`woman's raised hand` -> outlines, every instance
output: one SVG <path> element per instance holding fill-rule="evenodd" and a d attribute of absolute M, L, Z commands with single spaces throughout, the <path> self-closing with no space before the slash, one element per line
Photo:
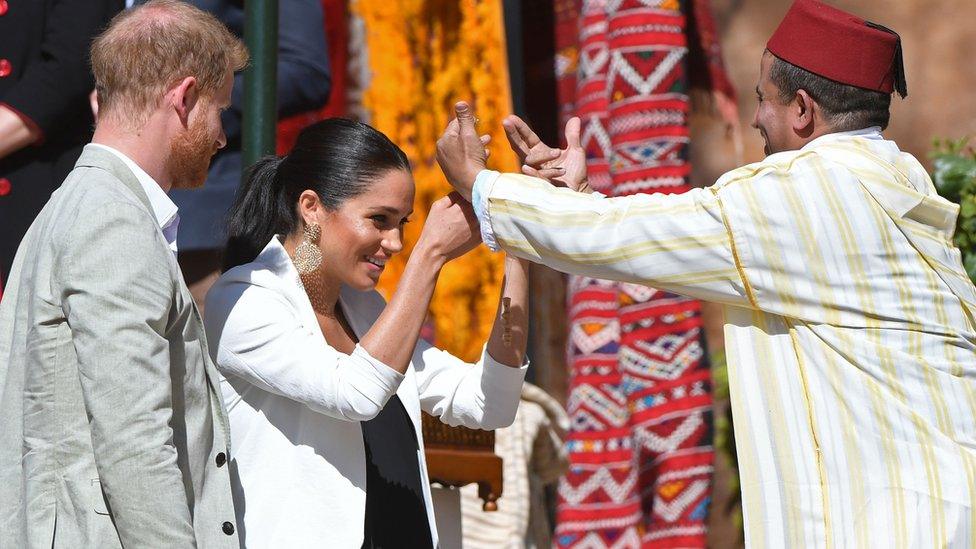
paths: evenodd
<path fill-rule="evenodd" d="M 433 203 L 431 207 L 417 246 L 427 246 L 429 250 L 449 260 L 459 257 L 476 247 L 481 241 L 479 224 L 470 203 L 455 191 Z"/>

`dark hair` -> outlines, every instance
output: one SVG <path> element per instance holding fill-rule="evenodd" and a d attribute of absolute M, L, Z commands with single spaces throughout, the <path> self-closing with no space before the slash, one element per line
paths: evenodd
<path fill-rule="evenodd" d="M 401 149 L 382 133 L 366 124 L 341 118 L 333 118 L 314 123 L 301 132 L 292 151 L 283 157 L 268 156 L 261 159 L 249 169 L 228 215 L 228 241 L 223 264 L 223 271 L 254 260 L 275 234 L 291 234 L 301 226 L 296 204 L 302 191 L 313 190 L 327 209 L 338 209 L 344 201 L 366 192 L 371 180 L 392 170 L 409 170 L 409 161 Z"/>
<path fill-rule="evenodd" d="M 817 102 L 824 114 L 825 118 L 835 131 L 849 131 L 878 125 L 884 130 L 889 124 L 891 95 L 880 92 L 843 84 L 817 75 L 774 56 L 770 69 L 769 78 L 779 90 L 780 101 L 787 102 L 792 100 L 798 90 L 803 89 Z"/>

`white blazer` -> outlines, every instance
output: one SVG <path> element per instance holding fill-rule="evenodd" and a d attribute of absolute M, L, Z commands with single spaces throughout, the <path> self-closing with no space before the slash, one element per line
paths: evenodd
<path fill-rule="evenodd" d="M 434 546 L 438 543 L 424 454 L 420 411 L 426 411 L 448 424 L 493 430 L 513 423 L 527 366 L 513 368 L 497 363 L 485 352 L 478 364 L 469 364 L 422 341 L 416 347 L 405 376 L 373 358 L 359 345 L 350 356 L 328 346 L 289 256 L 275 236 L 254 261 L 227 271 L 207 294 L 205 325 L 212 355 L 222 375 L 221 386 L 231 425 L 231 467 L 241 479 L 234 498 L 242 538 L 248 547 L 360 547 L 363 539 L 366 478 L 364 446 L 360 422 L 376 416 L 395 391 L 414 424 L 420 447 L 417 457 Z M 339 303 L 357 337 L 364 336 L 386 305 L 377 291 L 362 292 L 343 287 Z"/>

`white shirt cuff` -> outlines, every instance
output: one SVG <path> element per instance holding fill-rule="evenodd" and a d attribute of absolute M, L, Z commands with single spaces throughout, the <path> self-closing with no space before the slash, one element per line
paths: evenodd
<path fill-rule="evenodd" d="M 527 356 L 526 356 L 522 365 L 518 367 L 512 367 L 499 362 L 493 358 L 487 350 L 487 345 L 482 354 L 481 365 L 485 373 L 485 377 L 488 381 L 487 385 L 496 390 L 506 391 L 514 389 L 520 392 L 530 362 Z"/>
<path fill-rule="evenodd" d="M 499 247 L 491 226 L 491 222 L 488 207 L 488 198 L 490 194 L 492 186 L 500 175 L 499 171 L 483 170 L 478 173 L 472 189 L 472 203 L 475 213 L 480 225 L 481 234 L 483 242 L 493 251 L 498 251 Z"/>
<path fill-rule="evenodd" d="M 381 406 L 395 393 L 405 376 L 382 362 L 374 358 L 361 346 L 357 344 L 351 356 L 364 360 L 372 366 L 372 371 L 364 372 L 366 380 L 370 383 L 360 386 L 360 391 L 372 402 Z"/>

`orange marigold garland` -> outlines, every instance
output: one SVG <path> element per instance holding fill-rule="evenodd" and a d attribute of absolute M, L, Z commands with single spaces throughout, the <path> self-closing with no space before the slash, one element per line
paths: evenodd
<path fill-rule="evenodd" d="M 435 142 L 453 115 L 453 103 L 460 98 L 471 101 L 479 118 L 479 133 L 490 133 L 491 168 L 504 171 L 518 170 L 517 161 L 507 145 L 501 122 L 511 109 L 501 0 L 353 0 L 352 8 L 364 21 L 371 79 L 363 101 L 372 125 L 396 142 L 411 160 L 417 190 L 412 221 L 405 228 L 405 251 L 388 263 L 379 289 L 388 296 L 397 284 L 410 250 L 417 241 L 431 203 L 452 190 L 435 163 Z M 453 261 L 442 270 L 430 309 L 437 345 L 467 360 L 477 359 L 490 331 L 500 291 L 503 257 L 482 246 L 460 259 Z"/>

